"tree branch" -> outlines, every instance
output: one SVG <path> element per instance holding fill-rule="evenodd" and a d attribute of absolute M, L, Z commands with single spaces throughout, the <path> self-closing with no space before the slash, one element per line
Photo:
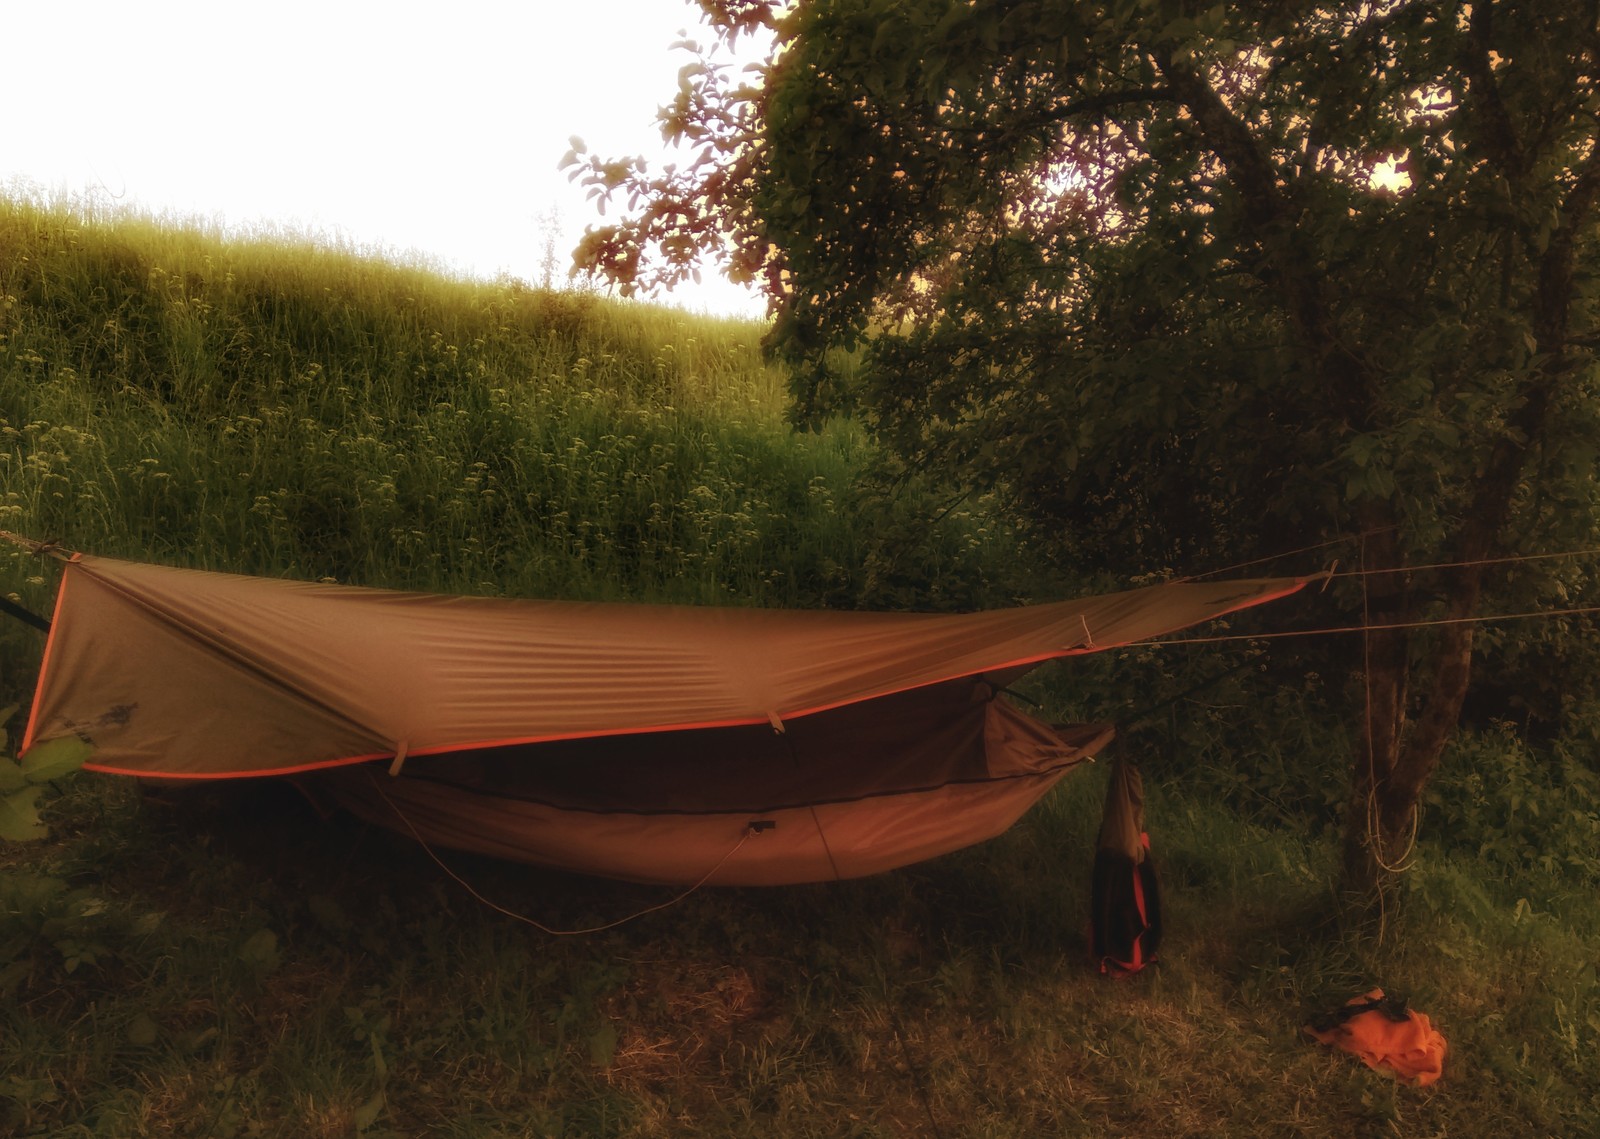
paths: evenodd
<path fill-rule="evenodd" d="M 1490 152 L 1491 160 L 1515 187 L 1527 172 L 1527 158 L 1502 97 L 1490 63 L 1493 4 L 1485 2 L 1472 3 L 1469 26 L 1470 49 L 1463 49 L 1458 58 L 1458 64 L 1467 80 L 1469 104 L 1477 110 L 1481 134 Z"/>
<path fill-rule="evenodd" d="M 1101 113 L 1127 104 L 1169 101 L 1175 96 L 1171 85 L 1161 84 L 1120 91 L 1106 91 L 1072 100 L 1056 112 L 1057 121 L 1062 121 L 1087 113 Z"/>
<path fill-rule="evenodd" d="M 1483 477 L 1479 481 L 1457 545 L 1457 560 L 1469 563 L 1453 571 L 1454 587 L 1448 592 L 1450 617 L 1468 617 L 1475 609 L 1483 581 L 1482 560 L 1494 554 L 1527 459 L 1528 447 L 1524 441 L 1542 437 L 1555 386 L 1569 369 L 1569 332 L 1578 234 L 1600 199 L 1600 139 L 1595 139 L 1578 176 L 1562 202 L 1559 223 L 1540 259 L 1533 322 L 1538 351 L 1545 361 L 1528 384 L 1524 400 L 1510 420 L 1517 430 L 1502 436 L 1493 449 Z M 1409 808 L 1432 773 L 1465 700 L 1473 645 L 1472 626 L 1462 623 L 1442 630 L 1428 703 L 1389 780 L 1385 805 Z M 1392 832 L 1405 822 L 1390 809 L 1382 823 Z"/>
<path fill-rule="evenodd" d="M 1119 107 L 1140 103 L 1171 101 L 1174 96 L 1169 85 L 1149 85 L 1136 88 L 1120 90 L 1109 90 L 1082 96 L 1030 119 L 1008 124 L 1004 138 L 1027 133 L 1042 127 L 1057 125 L 1083 114 L 1102 114 Z M 940 123 L 940 129 L 951 134 L 982 135 L 995 131 L 993 125 L 956 126 Z"/>
<path fill-rule="evenodd" d="M 1224 164 L 1245 205 L 1247 217 L 1260 236 L 1287 221 L 1288 203 L 1280 189 L 1270 161 L 1246 126 L 1231 110 L 1212 86 L 1193 69 L 1175 62 L 1169 49 L 1159 48 L 1152 53 L 1176 98 L 1190 111 L 1210 148 Z"/>
<path fill-rule="evenodd" d="M 1206 146 L 1221 161 L 1242 202 L 1246 230 L 1263 255 L 1263 265 L 1256 275 L 1280 293 L 1282 306 L 1296 327 L 1314 370 L 1350 424 L 1358 430 L 1369 430 L 1369 370 L 1364 362 L 1340 337 L 1318 278 L 1296 254 L 1291 240 L 1299 216 L 1292 198 L 1280 187 L 1274 165 L 1249 129 L 1204 77 L 1192 68 L 1175 62 L 1169 49 L 1159 47 L 1151 53 L 1161 73 L 1166 76 L 1178 101 L 1189 110 Z"/>
<path fill-rule="evenodd" d="M 1571 302 L 1572 279 L 1576 266 L 1577 235 L 1590 216 L 1600 196 L 1600 137 L 1592 136 L 1590 152 L 1560 208 L 1560 222 L 1552 235 L 1540 262 L 1536 319 L 1536 330 L 1542 351 L 1565 355 Z M 1600 124 L 1596 125 L 1595 136 L 1600 136 Z"/>

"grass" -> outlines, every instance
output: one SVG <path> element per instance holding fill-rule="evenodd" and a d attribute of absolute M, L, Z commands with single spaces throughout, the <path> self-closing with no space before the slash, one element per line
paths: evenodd
<path fill-rule="evenodd" d="M 1532 883 L 1486 884 L 1480 865 L 1430 850 L 1382 944 L 1340 933 L 1323 909 L 1332 850 L 1291 834 L 1241 826 L 1222 809 L 1158 792 L 1151 812 L 1168 883 L 1168 952 L 1151 975 L 1125 983 L 1103 981 L 1081 959 L 1087 864 L 1101 782 L 1093 771 L 1070 782 L 1012 833 L 989 845 L 876 879 L 803 888 L 706 892 L 636 924 L 584 939 L 549 939 L 482 908 L 435 871 L 416 847 L 391 833 L 320 821 L 298 801 L 227 789 L 183 808 L 142 803 L 129 785 L 83 779 L 56 807 L 56 838 L 26 856 L 28 868 L 81 889 L 35 906 L 49 916 L 30 932 L 13 899 L 3 936 L 27 967 L 0 1014 L 8 1121 L 19 1135 L 354 1135 L 368 1110 L 367 1134 L 893 1136 L 1510 1134 L 1589 1135 L 1598 1089 L 1591 1059 L 1600 1002 L 1594 970 L 1600 936 L 1591 906 L 1517 905 Z M 1447 1081 L 1431 1090 L 1409 1090 L 1301 1036 L 1307 1016 L 1375 983 L 1411 994 L 1452 1042 Z M 572 926 L 629 912 L 660 896 L 655 891 L 452 856 L 482 892 L 545 921 Z"/>
<path fill-rule="evenodd" d="M 1161 965 L 1134 981 L 1106 982 L 1083 961 L 1089 858 L 1104 782 L 1098 768 L 1073 776 L 1002 839 L 893 874 L 823 886 L 698 892 L 673 908 L 590 938 L 549 938 L 476 904 L 404 837 L 315 814 L 283 785 L 214 787 L 168 804 L 118 780 L 78 776 L 50 804 L 51 840 L 0 848 L 0 1131 L 49 1136 L 1085 1136 L 1594 1135 L 1600 1115 L 1600 927 L 1591 860 L 1553 860 L 1541 820 L 1593 792 L 1582 757 L 1546 771 L 1539 755 L 1492 731 L 1468 737 L 1437 790 L 1420 860 L 1382 934 L 1339 927 L 1330 905 L 1335 840 L 1320 821 L 1337 795 L 1343 729 L 1313 677 L 1246 718 L 1249 694 L 1216 689 L 1129 742 L 1148 762 L 1150 825 L 1166 884 L 1168 941 Z M 1028 558 L 979 500 L 950 507 L 932 479 L 875 480 L 872 444 L 848 422 L 808 435 L 788 429 L 782 378 L 760 361 L 756 328 L 502 283 L 469 282 L 276 237 L 236 243 L 150 219 L 86 217 L 39 202 L 0 203 L 0 526 L 97 552 L 232 570 L 465 592 L 754 604 L 967 606 L 1040 589 Z M 1410 994 L 1451 1040 L 1445 1081 L 1410 1090 L 1302 1036 L 1308 1017 L 1376 984 Z M 498 903 L 557 927 L 597 924 L 662 900 L 663 891 L 446 854 L 452 865 Z M 1217 666 L 1145 655 L 1088 662 L 1028 691 L 1057 715 L 1147 703 Z M 25 696 L 37 667 L 38 636 L 10 621 L 0 627 L 0 705 Z M 43 611 L 54 586 L 48 567 L 0 550 L 0 589 Z M 1559 842 L 1582 845 L 1588 822 L 1574 814 Z"/>
<path fill-rule="evenodd" d="M 189 231 L 127 223 L 109 227 L 13 202 L 0 207 L 1 395 L 10 472 L 4 512 L 13 525 L 118 552 L 275 572 L 473 591 L 521 588 L 568 595 L 652 586 L 713 597 L 747 586 L 730 564 L 750 560 L 751 531 L 774 513 L 793 509 L 821 535 L 825 504 L 809 511 L 804 489 L 854 468 L 862 440 L 846 427 L 796 446 L 782 425 L 780 380 L 761 364 L 751 327 L 651 310 L 632 312 L 589 296 L 539 293 L 512 282 L 479 285 L 276 239 L 226 246 Z"/>
<path fill-rule="evenodd" d="M 0 200 L 0 527 L 94 553 L 215 569 L 461 593 L 779 605 L 955 605 L 1005 595 L 1010 563 L 995 556 L 1004 535 L 978 508 L 963 506 L 931 525 L 922 506 L 934 491 L 915 479 L 900 481 L 893 503 L 856 492 L 872 453 L 859 427 L 842 421 L 814 434 L 789 430 L 782 377 L 760 360 L 758 326 L 500 282 L 472 282 L 275 237 L 228 244 L 205 232 L 138 218 L 94 219 L 43 204 Z M 0 704 L 24 698 L 38 659 L 32 636 L 8 622 L 0 631 Z M 0 549 L 0 587 L 36 611 L 47 609 L 54 583 L 14 548 Z M 907 582 L 934 577 L 949 584 L 912 595 Z"/>

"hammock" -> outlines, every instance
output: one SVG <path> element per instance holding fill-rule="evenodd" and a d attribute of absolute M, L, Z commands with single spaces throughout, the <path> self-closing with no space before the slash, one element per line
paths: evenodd
<path fill-rule="evenodd" d="M 1297 591 L 1304 578 L 1168 584 L 1075 601 L 957 615 L 793 611 L 450 597 L 186 570 L 73 554 L 65 565 L 24 747 L 72 733 L 95 746 L 89 770 L 170 781 L 285 777 L 367 819 L 454 848 L 613 877 L 655 882 L 697 882 L 715 865 L 714 884 L 773 884 L 861 876 L 920 860 L 1000 834 L 1072 767 L 1092 757 L 1114 735 L 1110 725 L 1048 726 L 1012 706 L 999 691 L 1042 662 L 1146 640 Z"/>

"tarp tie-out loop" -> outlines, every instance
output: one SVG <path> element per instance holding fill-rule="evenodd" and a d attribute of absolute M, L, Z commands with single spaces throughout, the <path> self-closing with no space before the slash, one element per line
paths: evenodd
<path fill-rule="evenodd" d="M 73 552 L 62 548 L 55 540 L 41 541 L 32 539 L 4 530 L 0 530 L 0 538 L 9 541 L 36 556 L 50 556 L 62 561 L 71 561 L 76 556 Z"/>
<path fill-rule="evenodd" d="M 399 777 L 408 752 L 408 743 L 404 740 L 397 742 L 394 758 L 388 769 L 388 774 L 392 777 Z"/>
<path fill-rule="evenodd" d="M 70 552 L 63 550 L 55 542 L 40 542 L 0 529 L 0 538 L 9 541 L 36 556 L 52 556 L 64 561 L 71 560 Z M 4 597 L 0 597 L 0 611 L 47 634 L 51 628 L 51 621 Z"/>

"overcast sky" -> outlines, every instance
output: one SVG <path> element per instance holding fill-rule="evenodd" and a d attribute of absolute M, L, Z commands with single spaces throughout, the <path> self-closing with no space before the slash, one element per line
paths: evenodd
<path fill-rule="evenodd" d="M 600 219 L 557 165 L 574 133 L 604 156 L 664 154 L 654 110 L 673 95 L 685 54 L 668 50 L 680 31 L 705 40 L 696 7 L 684 0 L 463 0 L 426 5 L 368 0 L 279 0 L 269 5 L 187 0 L 0 0 L 0 34 L 6 43 L 0 77 L 10 108 L 0 140 L 0 181 L 249 227 L 272 222 L 400 252 L 414 250 L 458 271 L 538 280 L 550 214 L 558 215 L 561 267 L 584 226 Z M 744 290 L 708 276 L 706 284 L 662 299 L 694 309 L 759 316 L 762 305 Z"/>

